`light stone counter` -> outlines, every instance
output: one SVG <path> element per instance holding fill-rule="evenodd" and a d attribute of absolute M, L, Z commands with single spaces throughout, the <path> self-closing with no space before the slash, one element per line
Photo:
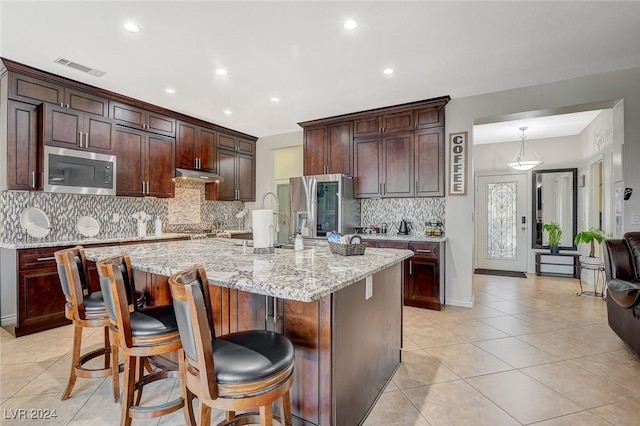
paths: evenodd
<path fill-rule="evenodd" d="M 343 256 L 331 253 L 328 246 L 316 247 L 309 247 L 300 252 L 289 249 L 277 249 L 271 254 L 254 254 L 251 247 L 242 247 L 240 240 L 220 239 L 203 239 L 198 240 L 152 243 L 87 249 L 86 253 L 89 260 L 95 261 L 125 252 L 130 256 L 134 269 L 159 275 L 168 276 L 197 264 L 203 265 L 210 280 L 221 286 L 279 298 L 304 302 L 315 301 L 402 261 L 412 256 L 414 252 L 406 250 L 367 248 L 363 256 Z"/>
<path fill-rule="evenodd" d="M 129 242 L 162 240 L 186 237 L 190 234 L 176 233 L 163 233 L 159 235 L 149 234 L 145 237 L 124 237 L 102 238 L 88 238 L 60 241 L 49 241 L 46 239 L 32 239 L 32 241 L 20 242 L 0 243 L 0 248 L 9 249 L 25 249 L 42 248 L 64 246 L 87 245 L 95 244 Z"/>
<path fill-rule="evenodd" d="M 424 242 L 434 242 L 439 243 L 447 241 L 447 236 L 434 237 L 436 236 L 414 235 L 399 235 L 395 233 L 379 234 L 373 234 L 361 233 L 360 235 L 363 240 L 383 240 L 402 241 L 411 242 L 409 241 Z"/>

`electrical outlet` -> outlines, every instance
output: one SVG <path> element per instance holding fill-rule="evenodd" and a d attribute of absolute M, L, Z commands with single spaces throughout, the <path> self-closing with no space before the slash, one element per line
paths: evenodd
<path fill-rule="evenodd" d="M 373 294 L 373 289 L 372 285 L 373 283 L 372 276 L 369 276 L 365 278 L 365 288 L 366 286 L 365 295 L 365 300 L 367 300 L 371 298 Z"/>
<path fill-rule="evenodd" d="M 112 222 L 119 222 L 120 220 L 120 215 L 117 213 L 113 213 L 112 218 Z"/>
<path fill-rule="evenodd" d="M 632 219 L 631 224 L 638 225 L 640 225 L 640 213 L 633 213 L 632 215 Z"/>

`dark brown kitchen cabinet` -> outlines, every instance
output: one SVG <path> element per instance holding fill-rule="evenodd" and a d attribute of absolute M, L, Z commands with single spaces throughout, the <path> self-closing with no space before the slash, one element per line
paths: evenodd
<path fill-rule="evenodd" d="M 42 108 L 42 115 L 40 119 L 42 123 L 42 136 L 44 144 L 73 149 L 86 150 L 94 152 L 111 153 L 113 149 L 112 137 L 115 124 L 111 119 L 94 114 L 86 113 L 69 108 L 43 103 Z"/>
<path fill-rule="evenodd" d="M 428 197 L 444 196 L 444 151 L 445 147 L 444 138 L 444 130 L 441 126 L 427 129 L 418 130 L 414 133 L 415 157 L 415 196 Z"/>
<path fill-rule="evenodd" d="M 405 197 L 413 195 L 413 177 L 414 173 L 413 154 L 413 132 L 392 134 L 366 138 L 356 138 L 354 144 L 354 194 L 355 198 L 372 197 Z"/>
<path fill-rule="evenodd" d="M 127 196 L 150 196 L 167 198 L 173 196 L 173 183 L 171 179 L 174 177 L 175 163 L 175 144 L 173 139 L 147 132 L 118 126 L 115 132 L 115 152 L 118 159 L 116 179 L 116 194 Z"/>
<path fill-rule="evenodd" d="M 259 329 L 263 329 L 283 333 L 283 317 L 284 301 L 283 299 L 237 290 L 230 290 L 230 316 L 232 320 L 230 324 L 230 331 L 233 332 Z"/>
<path fill-rule="evenodd" d="M 81 91 L 19 74 L 11 73 L 9 80 L 9 98 L 33 104 L 47 103 L 107 117 L 109 101 L 105 98 Z"/>
<path fill-rule="evenodd" d="M 33 105 L 9 100 L 7 104 L 7 175 L 7 189 L 18 190 L 40 190 L 42 185 L 38 168 L 37 107 Z"/>
<path fill-rule="evenodd" d="M 217 131 L 186 122 L 178 121 L 177 124 L 176 147 L 176 167 L 181 168 L 214 172 L 216 171 L 216 153 Z"/>
<path fill-rule="evenodd" d="M 350 176 L 352 175 L 353 153 L 353 121 L 347 121 L 347 122 L 332 124 L 331 125 L 305 129 L 304 136 L 304 175 L 308 175 L 342 173 Z"/>
<path fill-rule="evenodd" d="M 356 119 L 354 127 L 355 127 L 354 134 L 357 137 L 374 135 L 379 133 L 392 132 L 404 132 L 414 130 L 414 113 L 410 109 L 409 111 L 405 111 L 379 115 L 374 115 Z"/>
<path fill-rule="evenodd" d="M 408 248 L 414 251 L 414 255 L 405 262 L 404 293 L 404 305 L 437 310 L 442 310 L 443 299 L 441 292 L 444 288 L 441 289 L 440 250 L 440 243 L 425 243 L 411 242 Z"/>
<path fill-rule="evenodd" d="M 421 129 L 439 127 L 444 127 L 444 108 L 439 106 L 435 107 L 436 106 L 432 107 L 417 109 L 414 114 L 415 116 L 415 129 Z"/>
<path fill-rule="evenodd" d="M 222 182 L 217 183 L 217 200 L 222 201 L 255 201 L 255 159 L 253 155 L 247 155 L 237 152 L 219 148 L 217 151 L 217 173 L 223 178 Z"/>
<path fill-rule="evenodd" d="M 255 153 L 255 142 L 247 140 L 234 136 L 223 133 L 219 133 L 216 147 L 240 153 L 254 155 Z"/>
<path fill-rule="evenodd" d="M 176 133 L 176 120 L 171 117 L 141 108 L 116 102 L 111 102 L 110 106 L 111 116 L 117 123 L 123 126 L 139 129 L 171 137 L 175 137 Z"/>

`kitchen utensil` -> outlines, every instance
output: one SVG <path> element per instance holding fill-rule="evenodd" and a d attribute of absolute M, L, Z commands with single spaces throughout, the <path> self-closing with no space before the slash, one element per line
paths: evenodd
<path fill-rule="evenodd" d="M 44 238 L 50 233 L 50 221 L 45 212 L 38 208 L 34 207 L 27 207 L 20 213 L 20 223 L 23 229 L 25 229 L 28 235 L 37 238 Z"/>
<path fill-rule="evenodd" d="M 410 223 L 403 219 L 400 224 L 398 232 L 399 235 L 409 235 L 410 231 Z"/>
<path fill-rule="evenodd" d="M 388 230 L 388 224 L 386 223 L 381 223 L 380 226 L 380 231 L 382 234 L 386 234 Z"/>
<path fill-rule="evenodd" d="M 79 218 L 79 219 L 76 225 L 76 229 L 82 236 L 90 238 L 94 237 L 98 234 L 100 229 L 100 225 L 96 219 L 90 216 L 83 216 Z"/>

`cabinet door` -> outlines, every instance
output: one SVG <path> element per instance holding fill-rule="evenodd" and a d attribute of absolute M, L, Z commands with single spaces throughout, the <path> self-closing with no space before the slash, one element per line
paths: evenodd
<path fill-rule="evenodd" d="M 56 105 L 60 105 L 64 100 L 64 88 L 58 85 L 44 81 L 35 79 L 18 74 L 13 73 L 9 73 L 9 98 L 35 104 L 39 104 L 43 102 Z"/>
<path fill-rule="evenodd" d="M 415 131 L 415 196 L 425 197 L 444 196 L 444 128 L 434 128 L 430 129 Z"/>
<path fill-rule="evenodd" d="M 176 146 L 176 167 L 180 168 L 191 169 L 196 168 L 195 158 L 199 155 L 196 152 L 196 148 L 197 132 L 198 126 L 188 123 L 177 121 Z"/>
<path fill-rule="evenodd" d="M 113 132 L 115 125 L 114 121 L 104 117 L 92 114 L 84 114 L 83 121 L 84 141 L 83 139 L 84 148 L 96 152 L 107 152 L 111 153 L 114 149 L 112 141 Z"/>
<path fill-rule="evenodd" d="M 77 110 L 93 114 L 99 115 L 103 117 L 108 117 L 109 110 L 108 109 L 108 100 L 88 93 L 68 88 L 66 88 L 64 94 L 64 104 L 68 107 Z"/>
<path fill-rule="evenodd" d="M 317 175 L 326 173 L 326 158 L 327 156 L 325 151 L 327 135 L 327 130 L 325 126 L 321 127 L 305 129 L 304 132 L 304 141 L 303 154 L 304 160 L 303 171 L 304 175 Z"/>
<path fill-rule="evenodd" d="M 236 138 L 232 136 L 226 134 L 220 133 L 218 137 L 218 142 L 217 147 L 222 148 L 224 148 L 232 151 L 236 151 Z"/>
<path fill-rule="evenodd" d="M 20 190 L 30 190 L 41 189 L 38 168 L 37 110 L 36 106 L 20 102 L 8 101 L 7 110 L 7 189 Z"/>
<path fill-rule="evenodd" d="M 328 139 L 327 144 L 328 148 L 326 153 L 328 173 L 342 173 L 352 177 L 353 163 L 353 121 L 328 126 Z"/>
<path fill-rule="evenodd" d="M 377 134 L 381 132 L 382 128 L 381 116 L 376 115 L 372 116 L 366 117 L 354 120 L 354 136 L 368 136 Z"/>
<path fill-rule="evenodd" d="M 380 137 L 373 137 L 371 138 L 358 138 L 354 139 L 354 195 L 356 198 L 377 197 L 381 195 L 382 170 L 380 165 L 382 141 Z"/>
<path fill-rule="evenodd" d="M 124 104 L 112 102 L 110 108 L 111 112 L 110 116 L 120 124 L 124 126 L 140 129 L 144 128 L 146 123 L 146 119 L 144 110 Z"/>
<path fill-rule="evenodd" d="M 245 140 L 237 137 L 236 141 L 237 151 L 240 153 L 255 155 L 255 142 L 253 141 Z"/>
<path fill-rule="evenodd" d="M 114 143 L 115 151 L 117 158 L 116 185 L 116 191 L 117 195 L 132 196 L 142 196 L 142 184 L 145 179 L 145 175 L 143 171 L 143 156 L 145 153 L 146 137 L 145 132 L 138 130 L 119 127 L 114 133 L 115 137 Z"/>
<path fill-rule="evenodd" d="M 253 156 L 238 154 L 236 162 L 237 172 L 237 177 L 236 186 L 238 190 L 238 199 L 244 201 L 255 201 L 255 165 Z"/>
<path fill-rule="evenodd" d="M 388 132 L 411 131 L 414 129 L 414 115 L 413 111 L 406 111 L 397 113 L 383 115 L 382 122 L 382 132 Z"/>
<path fill-rule="evenodd" d="M 54 105 L 43 104 L 44 134 L 44 144 L 67 148 L 80 149 L 80 133 L 83 127 L 83 113 L 71 109 Z"/>
<path fill-rule="evenodd" d="M 415 111 L 415 128 L 420 129 L 438 127 L 444 127 L 444 107 L 430 107 L 428 108 L 420 109 Z"/>
<path fill-rule="evenodd" d="M 150 111 L 146 111 L 146 130 L 155 133 L 160 134 L 171 137 L 175 137 L 176 131 L 176 120 L 170 117 Z"/>
<path fill-rule="evenodd" d="M 214 172 L 216 171 L 216 137 L 217 133 L 213 130 L 205 128 L 199 128 L 198 139 L 200 150 L 199 163 L 200 169 L 207 171 Z"/>
<path fill-rule="evenodd" d="M 404 300 L 405 305 L 437 310 L 441 310 L 440 295 L 440 275 L 438 258 L 435 256 L 429 256 L 417 255 L 407 260 L 408 265 L 405 269 Z"/>
<path fill-rule="evenodd" d="M 69 323 L 64 314 L 65 298 L 61 287 L 56 267 L 32 270 L 20 271 L 18 275 L 18 302 L 19 306 L 17 323 L 15 332 L 17 336 Z"/>
<path fill-rule="evenodd" d="M 407 197 L 413 195 L 413 133 L 402 133 L 404 134 L 390 135 L 383 137 L 383 156 L 382 165 L 384 178 L 382 192 L 382 197 Z"/>
<path fill-rule="evenodd" d="M 217 152 L 218 161 L 217 170 L 218 173 L 224 180 L 218 183 L 218 199 L 221 200 L 232 201 L 236 199 L 236 154 L 223 149 L 218 149 Z"/>
<path fill-rule="evenodd" d="M 264 330 L 266 326 L 267 303 L 269 297 L 253 293 L 237 290 L 230 290 L 230 319 L 231 317 L 230 331 L 233 332 L 251 330 Z"/>
<path fill-rule="evenodd" d="M 175 156 L 174 143 L 173 139 L 163 137 L 151 134 L 148 134 L 146 166 L 148 186 L 148 195 L 158 197 L 173 197 L 173 190 L 174 186 L 171 179 L 175 176 L 174 172 L 175 168 Z"/>

